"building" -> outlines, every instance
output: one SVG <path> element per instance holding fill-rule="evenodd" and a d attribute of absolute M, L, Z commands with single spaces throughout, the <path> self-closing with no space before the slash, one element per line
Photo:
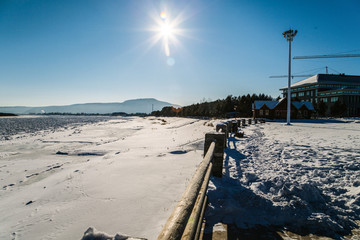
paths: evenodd
<path fill-rule="evenodd" d="M 342 104 L 344 110 L 342 114 L 343 116 L 360 117 L 360 76 L 347 75 L 343 74 L 338 75 L 330 74 L 318 74 L 309 78 L 302 80 L 291 85 L 291 95 L 292 99 L 297 100 L 301 102 L 308 101 L 319 107 L 319 103 L 322 102 L 325 107 L 324 112 L 325 117 L 334 115 L 332 108 L 336 102 Z M 283 91 L 283 97 L 287 97 L 287 87 L 279 89 Z"/>
<path fill-rule="evenodd" d="M 258 118 L 281 119 L 285 119 L 287 115 L 287 100 L 288 99 L 284 98 L 278 101 L 254 101 L 252 108 L 253 112 L 253 118 Z M 311 102 L 305 102 L 291 101 L 291 118 L 310 118 L 314 114 L 315 110 Z"/>

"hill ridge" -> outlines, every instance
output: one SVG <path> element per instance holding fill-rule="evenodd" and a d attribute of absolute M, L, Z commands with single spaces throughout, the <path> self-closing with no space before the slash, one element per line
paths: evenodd
<path fill-rule="evenodd" d="M 137 99 L 132 99 L 126 100 L 122 102 L 108 102 L 104 103 L 100 102 L 90 103 L 81 103 L 66 105 L 54 105 L 39 107 L 15 106 L 0 106 L 0 112 L 6 112 L 16 114 L 29 114 L 54 113 L 70 113 L 74 114 L 78 113 L 101 114 L 106 114 L 115 112 L 138 113 L 151 113 L 152 110 L 156 111 L 161 109 L 166 106 L 178 106 L 178 105 L 163 101 L 158 100 L 154 98 L 141 98 Z"/>

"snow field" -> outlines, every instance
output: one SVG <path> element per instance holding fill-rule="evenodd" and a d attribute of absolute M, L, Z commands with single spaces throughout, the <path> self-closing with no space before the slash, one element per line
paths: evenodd
<path fill-rule="evenodd" d="M 333 121 L 314 121 L 296 122 L 290 126 L 277 122 L 254 125 L 244 128 L 246 138 L 236 138 L 232 137 L 228 139 L 230 147 L 225 150 L 224 175 L 222 179 L 213 178 L 208 190 L 210 205 L 207 214 L 208 221 L 214 223 L 220 222 L 236 225 L 240 228 L 250 228 L 258 225 L 273 226 L 279 226 L 300 234 L 310 233 L 337 238 L 341 235 L 349 234 L 353 228 L 357 227 L 356 221 L 360 219 L 360 125 L 358 121 L 345 120 Z"/>
<path fill-rule="evenodd" d="M 86 124 L 71 124 L 64 128 L 58 128 L 53 131 L 43 131 L 17 135 L 12 135 L 10 140 L 0 141 L 0 239 L 80 239 L 90 226 L 110 235 L 116 234 L 155 239 L 181 196 L 202 158 L 202 150 L 205 133 L 214 129 L 207 125 L 205 120 L 174 118 L 123 118 L 119 117 L 102 122 L 94 122 Z"/>

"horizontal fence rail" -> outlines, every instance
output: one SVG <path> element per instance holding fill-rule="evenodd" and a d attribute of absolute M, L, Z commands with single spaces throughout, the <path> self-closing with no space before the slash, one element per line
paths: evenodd
<path fill-rule="evenodd" d="M 170 216 L 157 239 L 160 240 L 167 240 L 190 239 L 194 239 L 197 232 L 200 217 L 203 213 L 204 203 L 206 191 L 212 168 L 212 160 L 214 155 L 215 145 L 215 141 L 212 141 L 203 160 L 199 166 L 193 177 L 177 205 Z"/>

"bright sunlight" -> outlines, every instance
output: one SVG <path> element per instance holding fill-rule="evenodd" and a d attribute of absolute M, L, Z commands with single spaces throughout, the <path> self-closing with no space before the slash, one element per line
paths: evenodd
<path fill-rule="evenodd" d="M 173 30 L 172 26 L 165 22 L 161 27 L 161 32 L 164 37 L 168 37 L 172 35 L 173 31 Z"/>
<path fill-rule="evenodd" d="M 178 16 L 173 20 L 170 19 L 171 14 L 170 16 L 169 12 L 162 11 L 160 14 L 161 15 L 157 14 L 157 16 L 153 16 L 153 18 L 156 24 L 157 25 L 152 28 L 151 27 L 151 31 L 155 32 L 155 36 L 152 39 L 152 44 L 150 45 L 154 45 L 158 42 L 161 41 L 162 43 L 165 55 L 169 58 L 171 54 L 170 49 L 171 46 L 174 47 L 177 45 L 181 45 L 177 38 L 178 35 L 183 35 L 183 30 L 179 29 L 178 26 L 180 23 L 184 21 L 182 14 Z M 174 64 L 169 64 L 172 65 Z"/>

